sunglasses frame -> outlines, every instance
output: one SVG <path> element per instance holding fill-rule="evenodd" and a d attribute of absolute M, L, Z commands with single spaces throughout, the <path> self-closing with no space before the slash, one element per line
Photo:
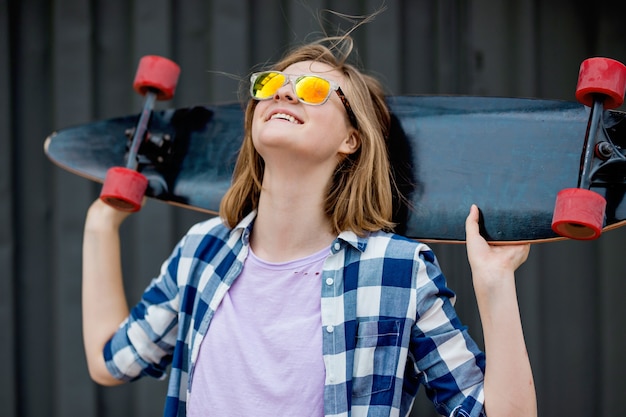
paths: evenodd
<path fill-rule="evenodd" d="M 276 93 L 266 98 L 259 98 L 254 95 L 254 87 L 256 80 L 265 74 L 272 73 L 283 75 L 286 78 L 284 82 L 276 91 L 290 82 L 294 93 L 296 92 L 296 85 L 299 79 L 303 77 L 314 77 L 325 81 L 329 83 L 330 87 L 328 94 L 321 103 L 311 103 L 302 99 L 296 94 L 298 101 L 304 104 L 316 106 L 322 105 L 326 103 L 330 97 L 332 91 L 335 91 L 345 108 L 349 119 L 353 127 L 357 127 L 356 117 L 352 110 L 350 103 L 341 89 L 341 87 L 335 82 L 317 74 L 288 74 L 281 71 L 272 70 L 257 72 L 250 75 L 250 94 L 253 100 L 262 101 L 272 99 Z"/>

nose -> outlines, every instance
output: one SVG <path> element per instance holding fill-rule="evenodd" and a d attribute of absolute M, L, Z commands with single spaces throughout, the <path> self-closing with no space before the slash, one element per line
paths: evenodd
<path fill-rule="evenodd" d="M 297 99 L 293 90 L 292 83 L 288 82 L 280 88 L 277 91 L 274 96 L 274 100 L 279 100 L 284 99 L 288 101 L 289 102 L 293 102 L 297 101 Z"/>

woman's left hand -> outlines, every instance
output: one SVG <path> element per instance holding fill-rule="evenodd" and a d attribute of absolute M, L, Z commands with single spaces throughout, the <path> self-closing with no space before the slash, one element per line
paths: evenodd
<path fill-rule="evenodd" d="M 530 244 L 519 244 L 491 245 L 480 235 L 479 226 L 479 211 L 477 205 L 472 205 L 470 212 L 466 220 L 466 241 L 468 258 L 474 277 L 480 277 L 480 283 L 489 287 L 498 283 L 499 280 L 505 277 L 513 276 L 513 272 L 521 265 L 525 262 L 528 257 L 530 248 Z"/>

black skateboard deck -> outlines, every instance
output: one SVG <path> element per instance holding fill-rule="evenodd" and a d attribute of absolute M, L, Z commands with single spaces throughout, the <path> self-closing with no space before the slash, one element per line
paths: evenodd
<path fill-rule="evenodd" d="M 481 208 L 483 235 L 491 242 L 548 241 L 562 239 L 551 228 L 556 196 L 560 190 L 578 186 L 581 158 L 589 122 L 590 108 L 574 102 L 531 99 L 451 96 L 396 96 L 387 98 L 393 117 L 392 132 L 389 139 L 390 158 L 399 187 L 409 200 L 397 209 L 398 233 L 428 242 L 463 242 L 465 238 L 464 222 L 472 203 Z M 170 203 L 216 214 L 222 197 L 229 186 L 235 161 L 243 136 L 243 111 L 240 103 L 154 111 L 148 127 L 150 133 L 139 151 L 139 170 L 150 180 L 146 195 Z M 137 124 L 137 115 L 117 118 L 59 130 L 48 137 L 45 143 L 45 153 L 58 166 L 88 179 L 103 182 L 108 167 L 124 165 L 130 130 Z M 613 144 L 614 154 L 609 160 L 595 158 L 590 188 L 607 199 L 604 231 L 621 226 L 626 220 L 626 158 L 622 150 L 626 147 L 626 113 L 606 109 L 602 114 L 601 140 Z"/>

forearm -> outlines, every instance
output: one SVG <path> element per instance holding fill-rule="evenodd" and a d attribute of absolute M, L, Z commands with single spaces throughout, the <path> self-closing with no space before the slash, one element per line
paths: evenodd
<path fill-rule="evenodd" d="M 96 382 L 106 385 L 111 385 L 122 383 L 110 375 L 105 365 L 103 354 L 104 346 L 127 316 L 129 312 L 123 285 L 121 262 L 120 240 L 118 231 L 119 225 L 111 222 L 94 209 L 86 219 L 83 246 L 83 272 L 82 291 L 83 335 L 85 351 L 90 375 Z"/>
<path fill-rule="evenodd" d="M 484 336 L 486 359 L 485 392 L 485 406 L 488 416 L 537 416 L 537 410 L 535 389 L 531 367 L 525 343 L 517 299 L 514 277 L 512 271 L 509 276 L 500 278 L 497 286 L 488 289 L 476 288 L 476 292 Z"/>

